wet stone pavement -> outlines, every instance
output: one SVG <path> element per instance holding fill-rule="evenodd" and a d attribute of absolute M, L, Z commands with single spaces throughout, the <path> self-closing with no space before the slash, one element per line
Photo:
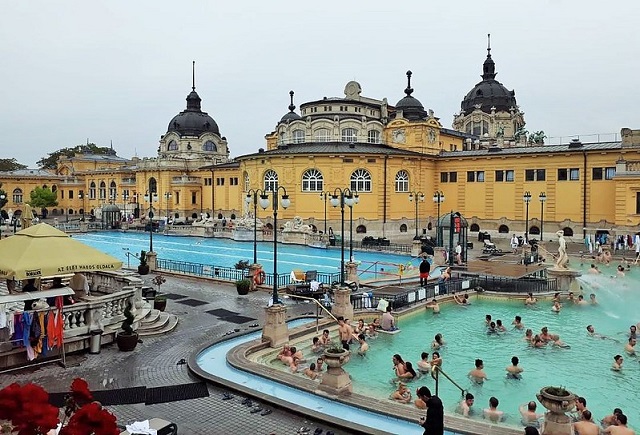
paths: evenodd
<path fill-rule="evenodd" d="M 0 389 L 14 382 L 24 383 L 33 382 L 42 386 L 51 393 L 67 391 L 73 379 L 79 377 L 86 379 L 92 390 L 106 390 L 140 386 L 155 387 L 200 382 L 189 371 L 186 364 L 177 364 L 182 359 L 187 359 L 193 350 L 236 328 L 242 331 L 259 329 L 248 326 L 255 323 L 264 325 L 264 309 L 270 296 L 267 292 L 257 292 L 238 297 L 234 286 L 188 278 L 166 276 L 167 282 L 161 286 L 161 292 L 185 296 L 189 299 L 205 302 L 205 304 L 191 306 L 168 299 L 166 311 L 179 316 L 179 323 L 174 331 L 159 337 L 148 337 L 132 352 L 120 352 L 114 344 L 103 347 L 100 354 L 94 355 L 86 353 L 67 355 L 67 369 L 54 363 L 0 375 Z M 252 408 L 240 403 L 247 397 L 231 391 L 234 398 L 222 401 L 226 389 L 208 384 L 209 397 L 149 405 L 140 404 L 107 406 L 117 417 L 120 425 L 156 417 L 176 423 L 180 435 L 255 434 L 296 435 L 301 427 L 307 427 L 312 435 L 316 429 L 331 430 L 338 434 L 351 433 L 255 400 L 253 405 L 272 410 L 271 414 L 251 413 Z M 214 309 L 225 309 L 253 319 L 241 324 L 229 322 L 220 317 L 206 312 Z M 287 312 L 290 318 L 315 311 L 311 304 L 291 304 Z M 149 283 L 153 276 L 142 277 Z"/>

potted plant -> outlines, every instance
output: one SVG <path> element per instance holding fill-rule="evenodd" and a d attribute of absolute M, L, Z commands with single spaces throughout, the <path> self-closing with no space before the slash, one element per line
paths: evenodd
<path fill-rule="evenodd" d="M 236 288 L 239 295 L 246 295 L 249 293 L 251 286 L 251 281 L 248 279 L 242 279 L 237 281 L 236 282 Z"/>
<path fill-rule="evenodd" d="M 157 275 L 152 281 L 158 287 L 158 291 L 154 299 L 154 308 L 160 311 L 164 311 L 166 309 L 167 299 L 165 295 L 160 294 L 160 286 L 166 282 L 166 278 L 161 275 Z"/>
<path fill-rule="evenodd" d="M 334 368 L 338 368 L 342 366 L 348 362 L 350 358 L 350 351 L 346 350 L 342 347 L 338 345 L 332 345 L 332 346 L 324 350 L 324 360 L 328 367 Z"/>
<path fill-rule="evenodd" d="M 141 275 L 147 275 L 149 272 L 149 265 L 147 264 L 146 257 L 146 251 L 142 250 L 141 249 L 140 258 L 140 263 L 138 267 L 138 273 Z"/>
<path fill-rule="evenodd" d="M 538 399 L 542 405 L 552 413 L 562 415 L 572 409 L 575 405 L 576 396 L 574 394 L 562 387 L 556 387 L 548 386 L 542 388 L 537 396 Z"/>
<path fill-rule="evenodd" d="M 134 321 L 134 317 L 131 311 L 131 303 L 128 303 L 124 311 L 124 316 L 125 318 L 121 326 L 122 331 L 118 332 L 116 335 L 116 342 L 120 351 L 133 351 L 137 345 L 139 336 L 137 332 L 133 330 L 132 326 Z"/>

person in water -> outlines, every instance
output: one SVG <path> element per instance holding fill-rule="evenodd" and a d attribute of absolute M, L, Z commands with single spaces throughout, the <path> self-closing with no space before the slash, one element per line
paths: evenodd
<path fill-rule="evenodd" d="M 517 364 L 519 364 L 519 359 L 516 355 L 511 358 L 511 365 L 507 366 L 505 370 L 507 371 L 507 378 L 514 379 L 521 379 L 521 373 L 525 370 Z"/>
<path fill-rule="evenodd" d="M 475 359 L 475 368 L 468 373 L 468 377 L 473 381 L 478 384 L 483 384 L 484 381 L 488 379 L 486 374 L 484 370 L 483 360 L 479 359 Z"/>

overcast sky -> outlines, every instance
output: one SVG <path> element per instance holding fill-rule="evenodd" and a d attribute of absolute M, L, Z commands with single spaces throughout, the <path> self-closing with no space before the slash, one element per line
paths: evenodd
<path fill-rule="evenodd" d="M 594 140 L 592 133 L 619 133 L 621 127 L 640 128 L 638 75 L 640 71 L 640 33 L 637 28 L 640 6 L 638 0 L 620 0 L 609 3 L 591 0 L 481 1 L 293 1 L 88 1 L 74 1 L 3 1 L 0 39 L 0 158 L 14 158 L 34 168 L 37 160 L 58 149 L 91 141 L 102 147 L 112 144 L 121 157 L 155 156 L 159 140 L 172 117 L 185 108 L 191 85 L 191 61 L 196 60 L 196 86 L 204 109 L 217 121 L 222 135 L 228 139 L 232 157 L 257 151 L 287 109 L 289 89 L 296 91 L 296 105 L 327 96 L 342 96 L 345 82 L 357 79 L 367 97 L 386 98 L 394 105 L 403 96 L 406 69 L 413 70 L 414 95 L 449 128 L 464 96 L 479 80 L 486 53 L 486 33 L 490 33 L 498 81 L 514 90 L 530 131 L 544 130 L 551 137 L 581 134 L 583 142 Z"/>

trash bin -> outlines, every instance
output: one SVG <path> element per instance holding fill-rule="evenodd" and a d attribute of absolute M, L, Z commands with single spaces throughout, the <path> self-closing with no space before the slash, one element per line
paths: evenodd
<path fill-rule="evenodd" d="M 92 354 L 99 354 L 101 351 L 101 339 L 103 331 L 101 330 L 95 330 L 90 332 L 91 335 L 90 340 L 90 346 L 89 353 Z"/>

